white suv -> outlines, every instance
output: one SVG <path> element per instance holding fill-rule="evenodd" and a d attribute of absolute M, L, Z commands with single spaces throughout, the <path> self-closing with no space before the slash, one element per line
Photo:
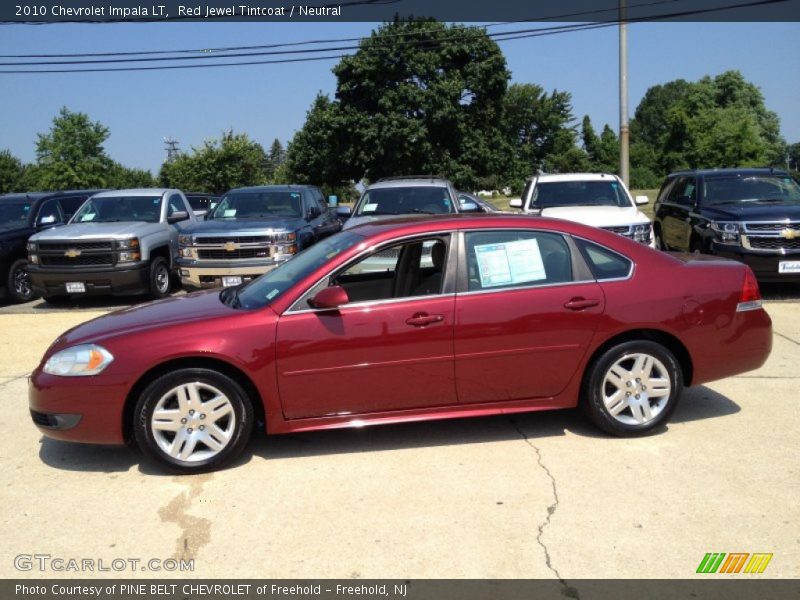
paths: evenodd
<path fill-rule="evenodd" d="M 521 198 L 510 202 L 511 207 L 521 209 L 526 213 L 568 220 L 605 229 L 654 247 L 651 220 L 636 207 L 648 203 L 648 196 L 638 196 L 634 199 L 620 178 L 611 174 L 576 173 L 575 174 L 542 175 L 528 179 Z"/>

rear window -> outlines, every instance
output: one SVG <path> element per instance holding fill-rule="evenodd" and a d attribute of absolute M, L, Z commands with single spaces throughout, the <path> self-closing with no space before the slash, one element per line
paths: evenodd
<path fill-rule="evenodd" d="M 611 250 L 588 241 L 576 238 L 576 242 L 589 266 L 595 279 L 600 280 L 616 279 L 625 278 L 629 276 L 632 270 L 633 264 L 629 259 Z"/>
<path fill-rule="evenodd" d="M 236 192 L 225 195 L 214 209 L 210 218 L 215 219 L 225 218 L 248 219 L 254 219 L 275 216 L 280 216 L 294 218 L 303 218 L 302 196 L 300 192 L 294 191 L 254 191 L 252 192 Z"/>
<path fill-rule="evenodd" d="M 455 208 L 448 192 L 447 188 L 439 186 L 401 186 L 393 188 L 383 188 L 368 190 L 360 200 L 354 216 L 398 215 L 403 214 L 447 214 L 455 212 Z"/>
<path fill-rule="evenodd" d="M 610 178 L 606 180 L 542 182 L 536 184 L 530 204 L 530 208 L 568 207 L 575 206 L 598 206 L 631 207 L 631 202 L 618 181 Z"/>
<path fill-rule="evenodd" d="M 800 204 L 800 186 L 791 178 L 787 176 L 759 176 L 737 177 L 709 177 L 705 179 L 703 203 L 709 205 L 732 204 L 755 202 Z"/>

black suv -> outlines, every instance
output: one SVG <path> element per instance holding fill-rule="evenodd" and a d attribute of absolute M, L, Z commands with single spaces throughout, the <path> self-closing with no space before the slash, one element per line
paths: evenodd
<path fill-rule="evenodd" d="M 27 255 L 26 244 L 29 237 L 38 231 L 66 223 L 89 196 L 104 190 L 76 190 L 46 193 L 15 193 L 0 196 L 0 297 L 6 296 L 13 302 L 25 302 L 33 299 L 34 295 L 27 270 Z"/>
<path fill-rule="evenodd" d="M 707 253 L 738 260 L 749 265 L 760 281 L 800 281 L 800 185 L 785 171 L 768 168 L 740 168 L 732 169 L 698 170 L 678 172 L 669 175 L 660 190 L 655 206 L 654 235 L 660 249 Z"/>

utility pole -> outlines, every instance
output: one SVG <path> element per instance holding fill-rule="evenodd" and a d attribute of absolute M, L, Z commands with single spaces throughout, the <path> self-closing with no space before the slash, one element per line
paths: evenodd
<path fill-rule="evenodd" d="M 628 111 L 628 86 L 627 63 L 627 29 L 625 0 L 620 0 L 619 45 L 619 84 L 620 124 L 619 131 L 620 153 L 620 176 L 625 185 L 629 187 L 629 134 Z"/>
<path fill-rule="evenodd" d="M 179 141 L 172 137 L 164 137 L 163 142 L 165 143 L 166 157 L 166 162 L 170 162 L 178 157 L 180 151 L 178 147 Z"/>

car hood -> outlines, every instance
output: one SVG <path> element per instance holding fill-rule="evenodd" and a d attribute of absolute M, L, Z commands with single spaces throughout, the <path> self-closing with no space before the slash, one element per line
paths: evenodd
<path fill-rule="evenodd" d="M 751 203 L 739 203 L 739 204 L 708 206 L 702 208 L 702 215 L 714 220 L 749 221 L 781 221 L 785 220 L 800 221 L 800 205 L 795 204 Z"/>
<path fill-rule="evenodd" d="M 305 221 L 298 218 L 277 216 L 257 219 L 214 219 L 200 222 L 184 229 L 185 233 L 198 233 L 233 232 L 242 232 L 263 233 L 268 230 L 281 231 L 296 231 L 305 225 Z"/>
<path fill-rule="evenodd" d="M 123 309 L 97 318 L 74 327 L 60 336 L 48 352 L 83 343 L 94 343 L 110 337 L 201 320 L 208 320 L 216 317 L 229 316 L 238 312 L 222 303 L 219 298 L 220 290 L 208 290 L 180 296 L 176 296 Z"/>
<path fill-rule="evenodd" d="M 649 223 L 648 217 L 634 207 L 594 206 L 576 206 L 574 207 L 554 207 L 546 208 L 541 211 L 541 216 L 554 218 L 558 218 L 596 227 L 605 227 Z"/>
<path fill-rule="evenodd" d="M 102 239 L 124 239 L 136 236 L 142 236 L 152 233 L 162 231 L 164 226 L 160 224 L 135 221 L 125 222 L 97 223 L 74 223 L 38 233 L 31 238 L 32 241 L 68 241 Z"/>

